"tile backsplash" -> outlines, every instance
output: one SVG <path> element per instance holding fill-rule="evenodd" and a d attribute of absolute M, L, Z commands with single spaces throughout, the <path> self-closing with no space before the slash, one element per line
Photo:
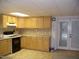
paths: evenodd
<path fill-rule="evenodd" d="M 16 29 L 15 32 L 16 34 L 20 34 L 26 36 L 50 36 L 50 30 L 48 29 Z M 6 29 L 0 29 L 0 36 L 1 36 Z"/>
<path fill-rule="evenodd" d="M 27 35 L 34 36 L 50 36 L 50 30 L 46 29 L 19 29 L 15 30 L 19 32 L 17 33 L 24 35 L 29 36 Z"/>

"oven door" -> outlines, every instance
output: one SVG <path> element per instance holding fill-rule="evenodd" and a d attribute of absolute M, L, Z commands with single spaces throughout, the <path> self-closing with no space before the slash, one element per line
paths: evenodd
<path fill-rule="evenodd" d="M 18 38 L 13 38 L 12 41 L 12 53 L 14 53 L 20 50 L 21 49 L 20 44 L 20 37 L 16 37 Z"/>

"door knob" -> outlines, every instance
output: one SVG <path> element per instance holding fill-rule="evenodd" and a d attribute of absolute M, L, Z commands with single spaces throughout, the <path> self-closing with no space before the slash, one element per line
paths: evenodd
<path fill-rule="evenodd" d="M 69 37 L 72 38 L 72 34 L 69 34 Z"/>

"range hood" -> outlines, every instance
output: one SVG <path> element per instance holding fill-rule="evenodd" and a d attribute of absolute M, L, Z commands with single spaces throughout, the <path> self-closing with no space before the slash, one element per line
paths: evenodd
<path fill-rule="evenodd" d="M 7 23 L 7 26 L 16 26 L 16 24 L 14 23 Z"/>
<path fill-rule="evenodd" d="M 16 28 L 16 24 L 14 23 L 7 23 L 7 26 L 6 31 L 14 31 Z"/>

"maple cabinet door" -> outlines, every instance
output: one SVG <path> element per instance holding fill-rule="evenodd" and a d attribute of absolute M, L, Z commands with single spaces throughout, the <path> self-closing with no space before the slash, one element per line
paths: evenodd
<path fill-rule="evenodd" d="M 25 28 L 36 28 L 36 18 L 30 17 L 32 18 L 26 18 L 25 23 Z"/>
<path fill-rule="evenodd" d="M 51 28 L 51 17 L 44 17 L 44 28 Z"/>
<path fill-rule="evenodd" d="M 37 17 L 36 24 L 36 28 L 41 28 L 42 30 L 43 26 L 43 17 Z"/>
<path fill-rule="evenodd" d="M 43 43 L 43 47 L 42 45 L 43 51 L 49 51 L 49 49 L 50 43 L 49 45 L 50 40 L 49 37 L 43 37 L 42 41 Z"/>
<path fill-rule="evenodd" d="M 21 40 L 21 48 L 28 49 L 32 49 L 32 37 L 22 37 Z"/>
<path fill-rule="evenodd" d="M 8 17 L 9 16 L 3 15 L 2 14 L 3 26 L 5 29 L 7 27 Z"/>
<path fill-rule="evenodd" d="M 25 21 L 25 18 L 19 18 L 18 16 L 17 21 L 17 28 L 25 28 L 25 23 L 24 25 Z"/>
<path fill-rule="evenodd" d="M 0 55 L 5 55 L 11 53 L 11 39 L 8 39 L 4 40 L 0 40 Z"/>

